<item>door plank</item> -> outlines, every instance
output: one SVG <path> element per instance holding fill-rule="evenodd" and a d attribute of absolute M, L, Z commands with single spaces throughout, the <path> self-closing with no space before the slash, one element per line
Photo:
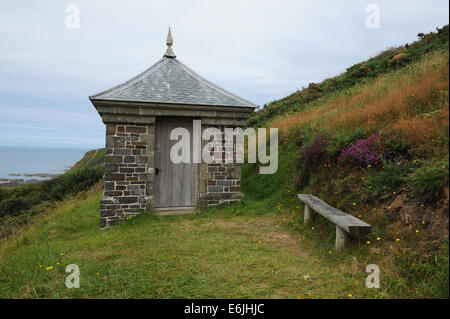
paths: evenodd
<path fill-rule="evenodd" d="M 158 121 L 156 124 L 156 132 L 155 167 L 161 170 L 159 174 L 155 176 L 155 207 L 159 208 L 170 207 L 191 207 L 196 206 L 197 194 L 197 164 L 192 163 L 192 122 L 168 121 Z M 170 159 L 170 148 L 178 141 L 170 141 L 170 132 L 176 127 L 184 127 L 189 131 L 191 138 L 191 163 L 181 163 L 175 164 Z"/>

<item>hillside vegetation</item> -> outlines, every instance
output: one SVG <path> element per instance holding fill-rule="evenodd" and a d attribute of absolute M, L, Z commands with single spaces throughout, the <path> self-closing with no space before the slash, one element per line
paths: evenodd
<path fill-rule="evenodd" d="M 75 170 L 79 168 L 89 168 L 105 166 L 104 165 L 105 148 L 99 148 L 101 149 L 96 149 L 88 151 L 83 157 L 82 159 L 81 159 L 72 166 L 71 171 Z"/>
<path fill-rule="evenodd" d="M 47 211 L 56 205 L 56 203 L 69 197 L 75 196 L 79 193 L 88 189 L 103 178 L 103 166 L 96 167 L 80 167 L 67 172 L 51 179 L 37 183 L 9 188 L 0 188 L 0 239 L 8 237 L 18 227 L 23 224 L 32 223 L 37 216 Z"/>
<path fill-rule="evenodd" d="M 423 296 L 437 296 L 413 286 L 409 286 L 392 266 L 381 258 L 377 262 L 383 270 L 382 286 L 379 290 L 364 288 L 366 263 L 364 248 L 356 247 L 339 255 L 314 240 L 315 234 L 310 230 L 294 231 L 284 224 L 284 217 L 274 210 L 264 201 L 249 201 L 224 208 L 204 209 L 193 215 L 159 217 L 149 214 L 144 214 L 101 232 L 98 226 L 98 210 L 101 194 L 101 184 L 97 184 L 89 191 L 80 193 L 76 198 L 66 200 L 51 209 L 29 228 L 17 233 L 7 241 L 0 242 L 0 298 L 302 298 L 403 298 Z M 68 289 L 65 285 L 67 274 L 64 269 L 70 264 L 77 264 L 80 270 L 80 289 Z"/>
<path fill-rule="evenodd" d="M 449 168 L 448 25 L 434 33 L 422 34 L 417 42 L 383 52 L 375 57 L 350 68 L 344 74 L 309 87 L 268 105 L 249 119 L 249 125 L 280 128 L 279 170 L 273 175 L 259 175 L 258 164 L 244 164 L 242 186 L 246 201 L 221 208 L 202 208 L 194 215 L 162 217 L 144 214 L 101 232 L 98 225 L 101 184 L 54 202 L 27 227 L 16 230 L 0 241 L 0 297 L 164 298 L 449 298 L 448 232 Z M 321 198 L 330 204 L 373 225 L 369 236 L 340 253 L 334 251 L 335 226 L 318 216 L 308 227 L 302 223 L 303 206 L 296 197 L 296 193 L 309 193 Z M 72 263 L 80 265 L 82 280 L 80 289 L 66 289 L 65 284 L 65 266 Z M 380 267 L 380 289 L 365 288 L 366 268 L 369 263 Z M 77 165 L 101 171 L 102 150 L 88 152 Z"/>
<path fill-rule="evenodd" d="M 327 79 L 320 83 L 310 83 L 308 87 L 298 91 L 286 97 L 268 104 L 261 110 L 253 114 L 248 123 L 251 126 L 260 127 L 267 126 L 276 117 L 288 113 L 296 112 L 317 104 L 319 98 L 326 96 L 332 93 L 342 91 L 352 87 L 356 84 L 360 84 L 369 82 L 380 75 L 395 70 L 400 69 L 412 63 L 420 60 L 427 53 L 434 51 L 448 48 L 448 42 L 449 32 L 448 25 L 428 34 L 418 33 L 419 40 L 413 43 L 386 50 L 372 58 L 348 68 L 344 73 L 331 78 Z"/>
<path fill-rule="evenodd" d="M 443 296 L 448 296 L 448 263 L 449 125 L 448 72 L 449 68 L 448 25 L 436 33 L 421 35 L 421 40 L 411 45 L 387 51 L 366 62 L 358 64 L 358 68 L 367 67 L 377 73 L 376 77 L 366 73 L 354 73 L 356 65 L 342 75 L 295 93 L 287 98 L 274 102 L 255 114 L 248 123 L 280 128 L 279 169 L 275 175 L 260 176 L 256 165 L 245 165 L 244 170 L 243 188 L 248 197 L 257 199 L 270 198 L 275 209 L 285 214 L 295 210 L 295 217 L 287 218 L 286 223 L 299 224 L 301 215 L 295 193 L 310 193 L 372 225 L 373 229 L 367 240 L 359 243 L 367 247 L 368 256 L 382 255 L 400 269 L 411 286 L 421 285 L 427 280 L 432 281 L 439 287 Z M 314 228 L 319 234 L 320 240 L 331 240 L 333 233 L 328 223 L 319 218 Z M 394 62 L 407 56 L 411 59 L 394 67 Z M 335 89 L 328 91 L 324 89 L 330 83 L 337 83 Z"/>

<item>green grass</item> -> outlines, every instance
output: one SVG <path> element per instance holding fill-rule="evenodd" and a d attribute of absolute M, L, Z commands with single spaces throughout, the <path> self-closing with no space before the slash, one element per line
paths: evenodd
<path fill-rule="evenodd" d="M 101 149 L 97 149 L 89 151 L 84 155 L 82 159 L 75 163 L 71 170 L 74 170 L 80 168 L 90 168 L 94 167 L 103 166 L 104 164 L 104 160 L 106 149 L 104 148 L 99 148 Z"/>
<path fill-rule="evenodd" d="M 226 208 L 204 209 L 193 215 L 157 217 L 151 214 L 144 214 L 130 221 L 102 231 L 98 227 L 100 192 L 91 191 L 85 200 L 69 200 L 64 202 L 22 233 L 0 244 L 0 298 L 351 298 L 380 298 L 401 298 L 417 296 L 415 291 L 399 277 L 392 265 L 383 261 L 383 256 L 371 254 L 365 245 L 356 245 L 344 253 L 336 254 L 333 249 L 334 227 L 325 223 L 318 223 L 315 229 L 289 226 L 288 219 L 298 221 L 300 208 L 287 212 L 281 212 L 263 200 L 240 203 Z M 382 287 L 378 289 L 365 289 L 365 266 L 370 263 L 379 264 L 382 269 Z M 79 289 L 68 289 L 65 285 L 65 267 L 69 264 L 76 264 L 80 267 L 81 279 Z"/>

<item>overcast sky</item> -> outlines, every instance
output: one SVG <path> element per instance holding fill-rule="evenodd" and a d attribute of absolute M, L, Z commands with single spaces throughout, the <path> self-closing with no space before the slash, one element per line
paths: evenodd
<path fill-rule="evenodd" d="M 418 32 L 429 32 L 448 23 L 448 0 L 410 1 L 318 1 L 210 0 L 206 1 L 86 0 L 66 1 L 62 0 L 44 1 L 15 0 L 2 2 L 0 14 L 0 146 L 42 146 L 95 148 L 104 146 L 104 125 L 87 97 L 125 81 L 144 70 L 161 58 L 166 48 L 165 43 L 168 27 L 172 27 L 174 42 L 173 49 L 179 60 L 210 81 L 261 106 L 285 96 L 307 85 L 341 73 L 348 67 L 367 58 L 388 47 L 400 45 L 416 40 Z M 365 19 L 375 11 L 365 12 L 368 4 L 376 4 L 379 9 L 379 28 L 367 28 Z M 66 20 L 74 11 L 66 12 L 67 5 L 73 3 L 79 7 L 79 28 L 67 28 Z M 74 20 L 69 19 L 69 26 L 73 26 Z"/>

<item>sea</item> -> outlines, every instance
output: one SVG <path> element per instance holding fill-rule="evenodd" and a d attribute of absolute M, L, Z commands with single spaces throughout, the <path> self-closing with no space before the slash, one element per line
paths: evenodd
<path fill-rule="evenodd" d="M 9 179 L 21 179 L 25 180 L 36 179 L 40 180 L 45 178 L 33 176 L 24 176 L 24 174 L 39 174 L 43 173 L 50 174 L 60 174 L 71 168 L 76 162 L 80 160 L 89 149 L 56 148 L 34 147 L 20 147 L 0 146 L 0 178 Z"/>

